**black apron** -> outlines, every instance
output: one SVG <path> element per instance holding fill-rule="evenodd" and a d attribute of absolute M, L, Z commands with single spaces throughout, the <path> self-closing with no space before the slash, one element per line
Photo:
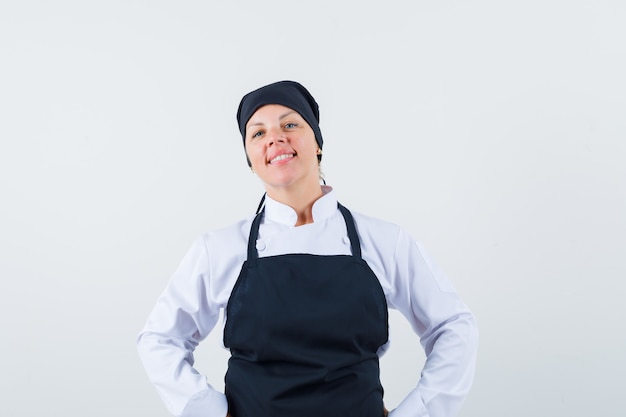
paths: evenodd
<path fill-rule="evenodd" d="M 373 272 L 362 258 L 360 244 L 351 213 L 339 204 L 339 208 L 345 220 L 353 254 L 326 256 L 307 254 L 289 254 L 259 258 L 255 247 L 263 210 L 258 214 L 252 223 L 248 245 L 248 255 L 227 304 L 227 318 L 224 331 L 224 344 L 232 351 L 225 379 L 225 392 L 232 417 L 383 417 L 383 389 L 380 382 L 377 351 L 388 339 L 388 314 L 386 301 L 381 285 Z"/>

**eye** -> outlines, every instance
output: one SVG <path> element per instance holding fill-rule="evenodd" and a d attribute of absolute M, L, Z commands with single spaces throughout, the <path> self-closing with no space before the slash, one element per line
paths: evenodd
<path fill-rule="evenodd" d="M 259 137 L 264 133 L 262 132 L 264 131 L 260 130 L 255 132 L 251 135 L 251 139 L 257 138 Z"/>
<path fill-rule="evenodd" d="M 289 122 L 285 124 L 285 128 L 287 128 L 288 129 L 297 127 L 298 125 L 297 123 Z"/>

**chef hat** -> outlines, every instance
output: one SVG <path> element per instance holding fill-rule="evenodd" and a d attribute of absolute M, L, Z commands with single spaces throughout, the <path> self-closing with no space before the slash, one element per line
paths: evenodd
<path fill-rule="evenodd" d="M 241 100 L 237 113 L 237 119 L 244 143 L 245 148 L 246 124 L 252 116 L 260 107 L 270 104 L 278 104 L 287 107 L 296 111 L 302 116 L 312 129 L 315 135 L 316 142 L 321 150 L 323 144 L 323 140 L 319 126 L 319 107 L 316 101 L 305 87 L 294 81 L 280 81 L 262 87 L 247 94 Z"/>

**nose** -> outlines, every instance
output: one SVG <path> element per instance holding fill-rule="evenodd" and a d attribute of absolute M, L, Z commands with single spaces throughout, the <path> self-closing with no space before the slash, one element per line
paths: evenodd
<path fill-rule="evenodd" d="M 268 133 L 268 145 L 271 145 L 277 142 L 283 142 L 285 141 L 285 137 L 284 133 L 281 129 L 277 128 L 273 128 L 275 129 L 271 129 Z"/>

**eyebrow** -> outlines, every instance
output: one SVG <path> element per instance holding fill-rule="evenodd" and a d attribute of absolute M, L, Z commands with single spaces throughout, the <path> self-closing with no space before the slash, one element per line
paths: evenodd
<path fill-rule="evenodd" d="M 288 111 L 280 116 L 279 115 L 279 120 L 281 120 L 293 113 L 298 113 L 294 110 L 290 110 Z M 252 128 L 250 127 L 262 125 L 264 124 L 261 122 L 255 122 L 257 123 L 253 123 L 247 126 L 247 128 Z"/>
<path fill-rule="evenodd" d="M 281 120 L 286 117 L 293 113 L 296 113 L 296 111 L 292 110 L 290 110 L 279 117 L 279 120 Z"/>

